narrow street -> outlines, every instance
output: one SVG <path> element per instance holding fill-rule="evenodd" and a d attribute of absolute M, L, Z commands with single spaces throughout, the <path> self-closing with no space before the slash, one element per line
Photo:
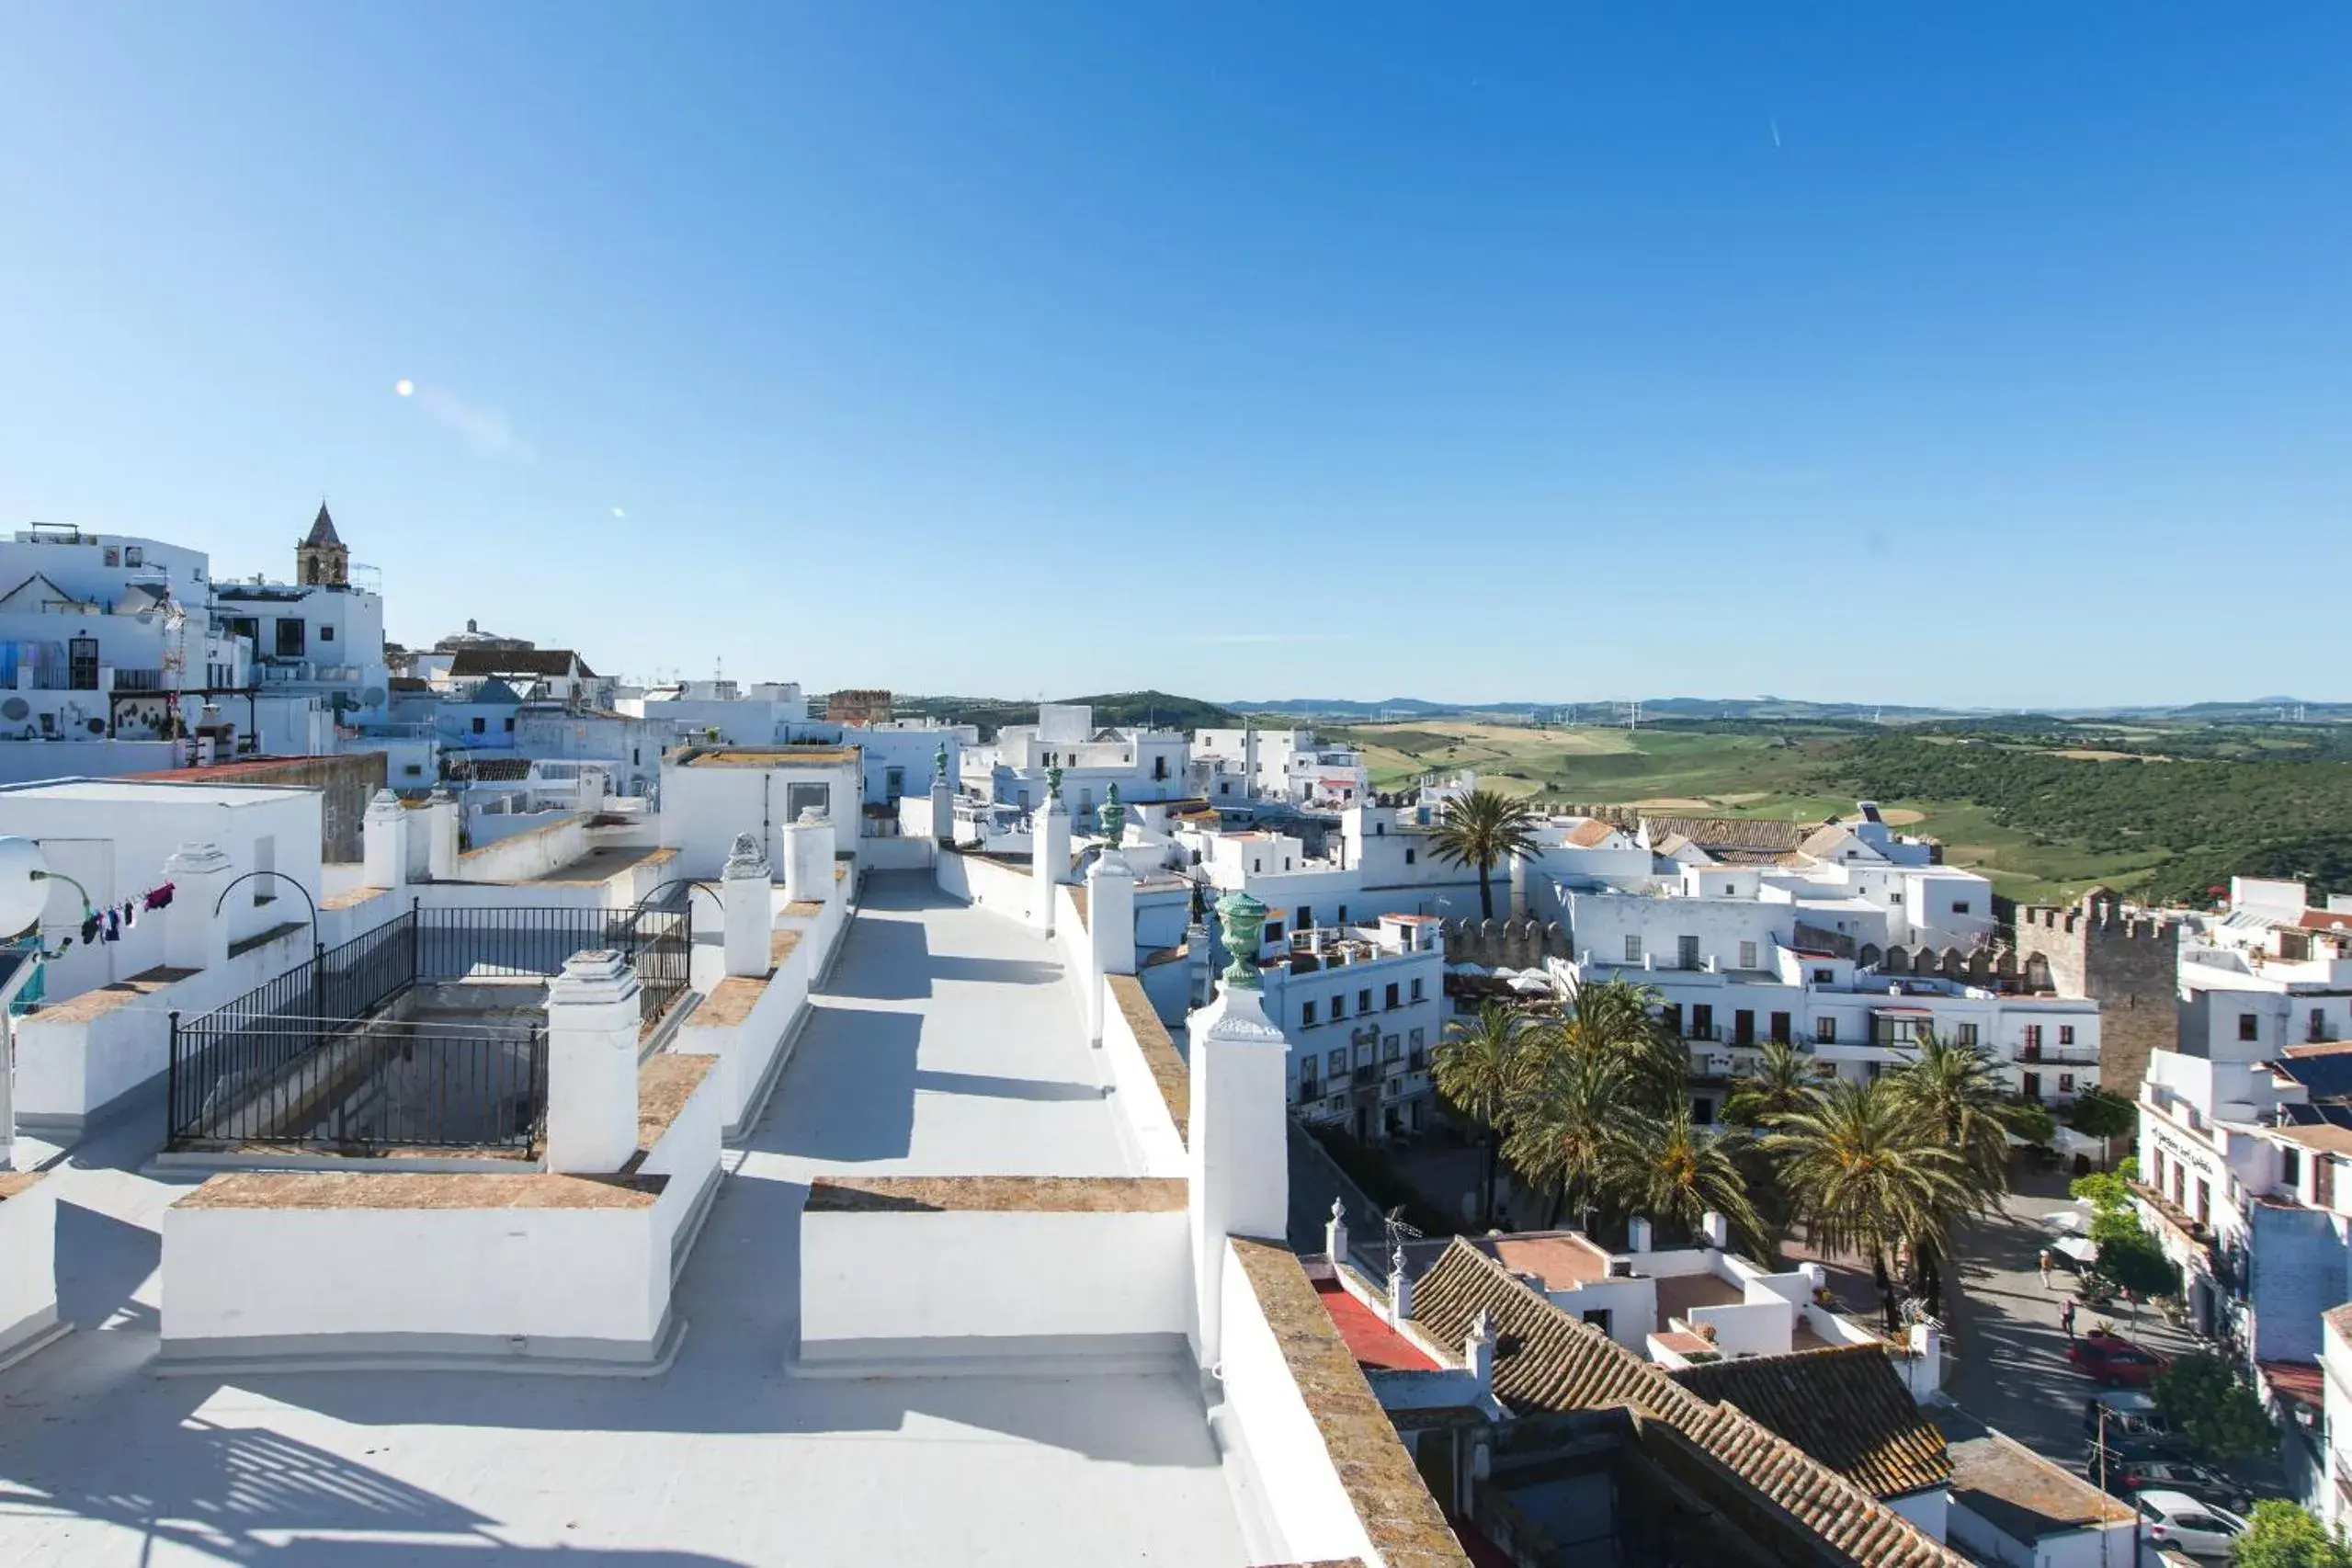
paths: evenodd
<path fill-rule="evenodd" d="M 2020 1178 L 1997 1216 L 1966 1228 L 1960 1242 L 1960 1288 L 1950 1306 L 1946 1391 L 1970 1413 L 2051 1460 L 2080 1469 L 2085 1445 L 2082 1423 L 2083 1402 L 2098 1389 L 2065 1360 L 2067 1340 L 2059 1317 L 2078 1277 L 2061 1256 L 2046 1288 L 2038 1270 L 2038 1257 L 2056 1235 L 2042 1223 L 2047 1216 L 2071 1206 L 2062 1176 L 2037 1173 Z M 2086 1306 L 2078 1310 L 2077 1333 L 2108 1321 L 2116 1331 L 2169 1357 L 2194 1352 L 2198 1343 L 2152 1308 L 2142 1309 L 2135 1326 L 2128 1308 L 2102 1313 Z"/>

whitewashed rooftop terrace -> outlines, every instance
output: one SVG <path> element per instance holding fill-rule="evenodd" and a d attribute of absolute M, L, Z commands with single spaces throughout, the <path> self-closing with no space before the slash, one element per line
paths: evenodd
<path fill-rule="evenodd" d="M 784 1369 L 797 1307 L 797 1229 L 807 1182 L 815 1174 L 1130 1174 L 1051 943 L 995 916 L 960 907 L 913 877 L 878 877 L 765 1118 L 738 1153 L 677 1296 L 690 1331 L 668 1374 L 646 1381 L 444 1373 L 154 1378 L 160 1213 L 182 1188 L 137 1175 L 155 1140 L 145 1124 L 98 1135 L 59 1171 L 61 1306 L 78 1332 L 0 1378 L 0 1564 L 102 1567 L 232 1562 L 364 1567 L 529 1561 L 675 1568 L 703 1564 L 1239 1564 L 1250 1561 L 1190 1374 L 854 1381 L 796 1379 Z"/>

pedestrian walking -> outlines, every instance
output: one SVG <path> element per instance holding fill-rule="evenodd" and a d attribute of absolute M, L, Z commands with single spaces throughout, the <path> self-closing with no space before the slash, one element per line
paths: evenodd
<path fill-rule="evenodd" d="M 2070 1296 L 2062 1305 L 2061 1316 L 2061 1326 L 2071 1343 L 2075 1337 L 2075 1327 L 2077 1306 L 2077 1301 Z"/>
<path fill-rule="evenodd" d="M 2040 1281 L 2044 1289 L 2048 1290 L 2051 1285 L 2052 1256 L 2050 1250 L 2046 1247 L 2040 1250 L 2039 1260 Z"/>

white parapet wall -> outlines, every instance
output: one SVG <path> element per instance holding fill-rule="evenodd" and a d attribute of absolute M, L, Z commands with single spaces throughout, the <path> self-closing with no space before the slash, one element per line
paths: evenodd
<path fill-rule="evenodd" d="M 1024 855 L 1022 863 L 1015 866 L 977 853 L 952 850 L 937 854 L 934 869 L 937 884 L 952 896 L 1013 919 L 1029 923 L 1036 917 L 1038 889 Z"/>
<path fill-rule="evenodd" d="M 68 1137 L 78 1135 L 88 1120 L 116 1102 L 161 1078 L 169 1065 L 170 1011 L 190 1019 L 233 1000 L 312 957 L 311 931 L 307 924 L 235 954 L 216 968 L 191 971 L 159 967 L 40 1007 L 17 1020 L 17 1117 L 20 1127 Z"/>
<path fill-rule="evenodd" d="M 1190 1290 L 1186 1183 L 1167 1178 L 984 1177 L 821 1178 L 812 1187 L 801 1223 L 801 1335 L 793 1367 L 803 1375 L 879 1376 L 1001 1371 L 1011 1366 L 1077 1372 L 1163 1366 L 1184 1356 Z"/>
<path fill-rule="evenodd" d="M 0 1172 L 0 1368 L 13 1364 L 65 1332 L 59 1320 L 55 1267 L 56 1205 L 54 1193 L 39 1172 Z"/>
<path fill-rule="evenodd" d="M 1136 1166 L 1146 1176 L 1181 1176 L 1187 1174 L 1186 1126 L 1190 1091 L 1188 1069 L 1136 976 L 1117 975 L 1095 982 L 1108 986 L 1102 1054 L 1111 1085 L 1121 1139 Z"/>
<path fill-rule="evenodd" d="M 1211 1415 L 1235 1492 L 1267 1540 L 1253 1540 L 1256 1562 L 1355 1562 L 1376 1565 L 1410 1562 L 1416 1568 L 1468 1568 L 1468 1560 L 1296 1256 L 1280 1242 L 1233 1239 L 1221 1274 L 1222 1403 Z"/>
<path fill-rule="evenodd" d="M 663 1054 L 641 1074 L 641 1148 L 629 1174 L 600 1177 L 546 1174 L 239 1173 L 212 1177 L 164 1213 L 161 1371 L 208 1371 L 222 1368 L 471 1367 L 645 1375 L 665 1367 L 685 1330 L 671 1310 L 671 1285 L 718 1182 L 718 1109 L 710 1058 Z"/>

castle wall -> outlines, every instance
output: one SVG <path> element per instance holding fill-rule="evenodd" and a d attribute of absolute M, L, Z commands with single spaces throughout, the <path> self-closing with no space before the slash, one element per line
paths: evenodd
<path fill-rule="evenodd" d="M 2053 984 L 2062 996 L 2088 998 L 2101 1005 L 2101 1085 L 2126 1097 L 2136 1097 L 2153 1051 L 2176 1051 L 2179 1036 L 2177 1006 L 2179 925 L 2157 917 L 2125 915 L 2119 901 L 2095 891 L 2074 909 L 2026 905 L 2017 911 L 2017 951 L 2021 960 L 2038 956 L 2046 960 Z"/>

